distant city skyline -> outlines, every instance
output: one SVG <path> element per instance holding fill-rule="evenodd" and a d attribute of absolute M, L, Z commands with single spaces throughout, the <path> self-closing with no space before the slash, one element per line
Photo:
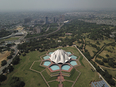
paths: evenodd
<path fill-rule="evenodd" d="M 71 10 L 115 10 L 116 6 L 116 0 L 0 0 L 0 11 L 26 11 L 24 10 L 30 11 L 34 11 L 32 10 L 39 11 L 56 11 Z"/>

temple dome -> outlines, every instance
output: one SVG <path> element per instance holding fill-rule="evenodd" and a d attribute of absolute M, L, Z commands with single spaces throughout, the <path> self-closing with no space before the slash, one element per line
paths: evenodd
<path fill-rule="evenodd" d="M 61 49 L 59 49 L 57 50 L 52 53 L 50 58 L 51 60 L 52 61 L 56 63 L 63 63 L 63 64 L 70 60 L 71 57 L 69 57 L 68 53 Z"/>

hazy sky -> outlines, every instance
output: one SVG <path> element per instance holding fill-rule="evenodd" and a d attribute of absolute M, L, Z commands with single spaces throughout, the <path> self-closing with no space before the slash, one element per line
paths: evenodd
<path fill-rule="evenodd" d="M 40 11 L 45 10 L 72 10 L 70 9 L 75 10 L 91 10 L 96 9 L 100 10 L 105 9 L 116 9 L 116 0 L 0 0 L 0 11 L 13 11 L 17 10 L 15 11 L 22 10 L 36 10 Z"/>

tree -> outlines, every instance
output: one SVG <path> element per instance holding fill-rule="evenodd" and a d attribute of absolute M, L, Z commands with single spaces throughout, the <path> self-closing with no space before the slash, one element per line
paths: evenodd
<path fill-rule="evenodd" d="M 13 59 L 12 64 L 14 65 L 18 64 L 20 60 L 19 56 L 17 56 Z"/>
<path fill-rule="evenodd" d="M 22 81 L 21 81 L 19 77 L 12 77 L 10 82 L 10 86 L 13 87 L 24 87 L 25 85 L 26 84 Z"/>
<path fill-rule="evenodd" d="M 1 62 L 1 66 L 3 66 L 7 64 L 7 62 L 8 61 L 4 60 Z"/>
<path fill-rule="evenodd" d="M 109 60 L 108 63 L 111 67 L 114 67 L 114 64 L 112 60 Z"/>
<path fill-rule="evenodd" d="M 13 58 L 12 57 L 12 55 L 10 55 L 6 58 L 9 59 Z"/>
<path fill-rule="evenodd" d="M 0 77 L 0 82 L 5 81 L 7 77 L 6 76 L 1 74 Z"/>
<path fill-rule="evenodd" d="M 103 62 L 107 63 L 109 61 L 105 58 L 101 59 L 103 60 Z"/>
<path fill-rule="evenodd" d="M 99 45 L 100 45 L 99 41 L 97 41 L 96 44 Z"/>
<path fill-rule="evenodd" d="M 106 57 L 109 57 L 108 53 L 107 55 L 106 53 Z"/>

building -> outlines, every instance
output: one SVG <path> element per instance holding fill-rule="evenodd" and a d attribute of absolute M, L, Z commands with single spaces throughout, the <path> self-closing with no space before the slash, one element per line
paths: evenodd
<path fill-rule="evenodd" d="M 51 61 L 55 62 L 56 64 L 60 63 L 64 63 L 63 64 L 70 60 L 72 58 L 70 57 L 69 57 L 68 53 L 67 53 L 63 50 L 61 49 L 59 49 L 57 50 L 51 54 L 51 58 L 50 56 Z"/>
<path fill-rule="evenodd" d="M 54 17 L 54 23 L 58 22 L 57 21 L 56 17 Z"/>
<path fill-rule="evenodd" d="M 46 24 L 48 24 L 49 23 L 48 18 L 49 17 L 45 17 L 46 19 L 45 25 Z"/>
<path fill-rule="evenodd" d="M 34 29 L 33 27 L 33 32 L 37 34 L 41 33 L 41 27 L 35 27 Z"/>

